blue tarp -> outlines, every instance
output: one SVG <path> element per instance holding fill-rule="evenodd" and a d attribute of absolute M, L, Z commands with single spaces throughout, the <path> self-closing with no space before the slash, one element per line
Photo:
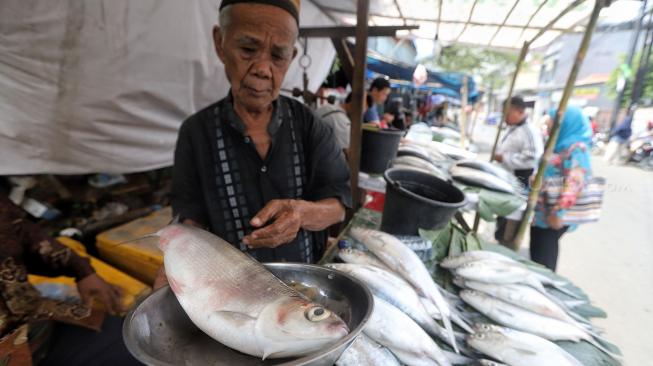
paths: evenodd
<path fill-rule="evenodd" d="M 454 98 L 459 100 L 463 77 L 467 76 L 468 82 L 468 101 L 474 103 L 479 97 L 479 93 L 476 88 L 476 84 L 471 76 L 456 72 L 439 72 L 428 69 L 428 77 L 427 82 L 423 85 L 418 87 L 412 84 L 414 70 L 416 66 L 394 61 L 375 54 L 368 54 L 367 60 L 368 66 L 368 78 L 373 78 L 375 74 L 385 75 L 391 79 L 407 81 L 407 84 L 402 83 L 395 86 L 409 87 L 408 86 L 421 90 L 429 91 L 433 94 L 439 94 Z"/>

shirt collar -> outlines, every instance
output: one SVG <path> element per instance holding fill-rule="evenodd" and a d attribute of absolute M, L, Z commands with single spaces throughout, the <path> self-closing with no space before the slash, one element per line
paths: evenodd
<path fill-rule="evenodd" d="M 224 108 L 226 119 L 229 125 L 245 136 L 246 126 L 240 117 L 236 112 L 233 103 L 233 97 L 230 91 L 225 101 Z M 267 130 L 271 137 L 274 137 L 280 128 L 283 122 L 279 106 L 281 104 L 279 101 L 281 95 L 278 99 L 273 101 L 273 110 L 270 121 L 268 124 Z"/>

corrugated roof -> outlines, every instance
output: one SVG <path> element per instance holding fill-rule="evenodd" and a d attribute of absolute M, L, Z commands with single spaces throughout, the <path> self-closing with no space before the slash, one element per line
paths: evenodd
<path fill-rule="evenodd" d="M 525 41 L 529 41 L 544 27 L 574 1 L 568 0 L 370 0 L 370 25 L 420 24 L 420 30 L 410 31 L 410 35 L 416 38 L 433 39 L 437 38 L 446 45 L 453 42 L 490 47 L 519 49 Z M 588 17 L 594 5 L 593 0 L 583 2 L 565 15 L 549 30 L 543 33 L 531 47 L 538 47 L 548 44 L 563 32 L 572 31 L 583 24 Z M 347 0 L 308 0 L 320 8 L 325 14 L 343 24 L 355 24 L 356 1 Z"/>

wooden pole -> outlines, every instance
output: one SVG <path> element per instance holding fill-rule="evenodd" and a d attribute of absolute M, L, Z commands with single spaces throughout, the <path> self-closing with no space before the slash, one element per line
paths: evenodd
<path fill-rule="evenodd" d="M 601 10 L 605 5 L 605 0 L 597 0 L 594 7 L 577 53 L 576 58 L 571 70 L 557 110 L 545 149 L 544 153 L 540 162 L 534 182 L 528 198 L 527 207 L 524 213 L 512 246 L 518 250 L 527 230 L 530 226 L 532 214 L 536 205 L 539 194 L 542 184 L 544 172 L 551 157 L 560 131 L 561 122 L 569 100 L 574 88 L 577 76 L 582 65 L 590 43 L 591 38 Z"/>
<path fill-rule="evenodd" d="M 525 41 L 519 55 L 509 88 L 508 93 L 506 100 L 510 100 L 512 96 L 515 84 L 523 62 L 528 52 L 530 43 Z M 503 108 L 501 118 L 497 126 L 497 131 L 494 143 L 491 151 L 490 158 L 491 163 L 494 159 L 500 138 L 501 132 L 510 106 L 509 102 L 503 103 Z M 477 211 L 475 218 L 473 227 L 473 231 L 477 233 L 480 223 L 480 215 Z"/>
<path fill-rule="evenodd" d="M 363 114 L 365 110 L 365 77 L 367 54 L 368 26 L 369 8 L 369 0 L 358 0 L 357 5 L 357 14 L 356 37 L 354 60 L 354 69 L 352 85 L 352 99 L 353 107 L 349 116 L 351 125 L 349 165 L 350 167 L 353 211 L 348 214 L 350 219 L 356 211 L 361 205 L 361 192 L 358 186 L 360 165 L 362 132 L 362 124 Z"/>
<path fill-rule="evenodd" d="M 461 107 L 460 118 L 459 123 L 460 121 L 461 139 L 461 148 L 465 150 L 465 145 L 467 130 L 467 115 L 466 113 L 468 97 L 468 76 L 463 76 L 461 91 Z"/>

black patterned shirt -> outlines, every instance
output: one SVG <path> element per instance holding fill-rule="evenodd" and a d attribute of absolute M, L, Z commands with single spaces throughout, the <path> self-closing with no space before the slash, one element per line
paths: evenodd
<path fill-rule="evenodd" d="M 311 263 L 317 261 L 323 250 L 326 240 L 326 233 L 301 230 L 293 241 L 277 248 L 249 250 L 242 243 L 242 238 L 253 231 L 249 221 L 270 201 L 276 199 L 299 199 L 313 201 L 336 197 L 345 207 L 351 207 L 351 197 L 348 168 L 342 151 L 336 144 L 331 128 L 315 116 L 312 111 L 296 100 L 281 96 L 274 104 L 274 109 L 268 129 L 271 139 L 271 145 L 265 160 L 260 157 L 251 138 L 245 134 L 245 126 L 234 110 L 230 96 L 196 113 L 185 121 L 180 130 L 175 153 L 172 194 L 173 214 L 182 220 L 191 219 L 207 228 L 212 232 L 263 262 L 286 261 Z"/>

